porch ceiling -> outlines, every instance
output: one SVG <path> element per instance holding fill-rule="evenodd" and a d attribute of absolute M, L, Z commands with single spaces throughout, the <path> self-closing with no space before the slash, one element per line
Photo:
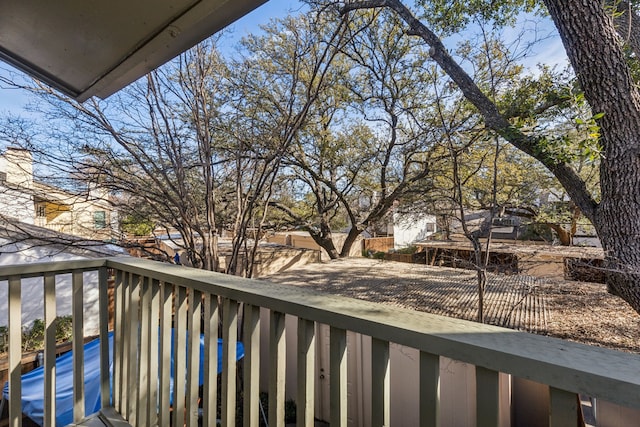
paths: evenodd
<path fill-rule="evenodd" d="M 266 0 L 118 0 L 63 0 L 53 1 L 31 0 L 7 0 L 1 2 L 0 25 L 0 58 L 82 102 L 94 95 L 104 98 L 108 96 L 263 4 Z"/>

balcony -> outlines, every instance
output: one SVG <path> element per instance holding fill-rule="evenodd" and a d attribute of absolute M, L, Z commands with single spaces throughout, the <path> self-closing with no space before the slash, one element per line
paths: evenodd
<path fill-rule="evenodd" d="M 480 324 L 269 283 L 132 258 L 107 259 L 36 264 L 0 268 L 0 286 L 8 288 L 9 368 L 9 426 L 21 426 L 21 299 L 33 297 L 20 292 L 23 279 L 42 277 L 46 331 L 44 357 L 44 425 L 54 425 L 55 403 L 55 354 L 56 276 L 71 275 L 73 328 L 73 419 L 78 425 L 187 426 L 236 426 L 236 414 L 241 412 L 244 426 L 260 426 L 261 409 L 267 409 L 269 426 L 285 426 L 285 400 L 295 400 L 297 426 L 313 426 L 316 417 L 336 426 L 352 425 L 354 407 L 365 414 L 359 424 L 377 426 L 401 425 L 450 426 L 449 411 L 468 413 L 472 420 L 458 425 L 494 426 L 524 425 L 520 411 L 527 410 L 544 418 L 542 426 L 576 426 L 581 422 L 580 397 L 594 399 L 610 413 L 632 414 L 640 408 L 640 360 L 638 356 Z M 100 417 L 85 414 L 85 391 L 82 376 L 84 361 L 83 343 L 85 322 L 83 296 L 87 288 L 99 288 L 100 382 L 102 412 Z M 109 276 L 114 277 L 113 368 L 109 370 Z M 457 386 L 465 392 L 453 391 L 447 371 L 451 360 L 471 368 L 465 375 L 458 375 Z M 533 384 L 543 398 L 524 401 L 521 383 Z M 355 403 L 351 373 L 362 370 L 361 387 L 364 391 Z M 621 420 L 598 413 L 598 425 L 625 425 Z M 234 350 L 239 339 L 244 343 L 245 357 L 237 363 Z M 354 336 L 362 343 L 360 360 L 353 361 Z M 170 379 L 173 373 L 185 381 L 176 381 L 170 396 Z M 268 392 L 266 408 L 260 406 L 260 392 Z M 198 335 L 205 338 L 202 362 Z M 217 376 L 218 357 L 223 361 L 219 383 Z M 201 387 L 197 368 L 203 366 Z M 242 388 L 242 403 L 235 398 Z M 217 338 L 224 344 L 218 352 Z"/>

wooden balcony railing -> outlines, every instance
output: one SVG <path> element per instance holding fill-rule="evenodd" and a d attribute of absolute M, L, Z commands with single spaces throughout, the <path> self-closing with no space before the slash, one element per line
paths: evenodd
<path fill-rule="evenodd" d="M 55 381 L 53 373 L 55 355 L 56 275 L 72 274 L 74 389 L 74 420 L 84 418 L 83 361 L 83 294 L 87 287 L 99 286 L 102 407 L 114 408 L 132 426 L 198 425 L 215 426 L 218 419 L 225 426 L 236 426 L 236 389 L 243 388 L 243 425 L 259 426 L 259 392 L 268 391 L 268 420 L 270 427 L 285 426 L 285 379 L 292 374 L 298 386 L 291 396 L 297 403 L 297 426 L 314 426 L 316 391 L 317 325 L 328 325 L 330 332 L 329 367 L 330 425 L 347 426 L 348 388 L 347 333 L 355 333 L 370 337 L 370 425 L 391 426 L 392 412 L 390 382 L 394 372 L 390 367 L 390 342 L 412 348 L 419 353 L 419 367 L 413 375 L 419 382 L 419 391 L 415 396 L 421 426 L 440 426 L 440 361 L 445 357 L 475 365 L 476 426 L 499 426 L 509 400 L 502 398 L 501 378 L 506 374 L 548 385 L 548 426 L 576 426 L 578 418 L 578 393 L 598 398 L 629 408 L 640 408 L 640 360 L 638 356 L 480 324 L 269 283 L 132 258 L 111 258 L 107 259 L 36 264 L 0 268 L 0 286 L 8 287 L 9 327 L 9 425 L 21 426 L 21 337 L 21 297 L 21 281 L 31 277 L 43 277 L 46 332 L 45 347 L 45 425 L 54 425 L 55 403 Z M 115 323 L 112 373 L 109 369 L 107 272 L 115 275 Z M 199 384 L 200 334 L 205 338 L 203 385 Z M 236 362 L 235 351 L 239 330 L 246 350 L 244 360 Z M 217 361 L 220 356 L 223 362 L 220 393 L 221 406 L 218 411 Z M 287 350 L 286 333 L 297 335 L 296 348 Z M 176 381 L 172 397 L 169 393 L 172 370 L 176 379 L 184 373 L 185 381 Z M 237 381 L 237 363 L 242 363 L 242 382 Z M 223 340 L 222 354 L 218 354 L 218 334 Z M 266 348 L 267 360 L 261 358 L 260 343 Z M 295 318 L 298 326 L 290 329 L 289 315 Z M 295 369 L 285 362 L 294 355 Z M 261 337 L 261 329 L 268 330 L 268 336 Z M 267 378 L 261 390 L 260 376 Z M 175 344 L 171 346 L 171 327 Z"/>

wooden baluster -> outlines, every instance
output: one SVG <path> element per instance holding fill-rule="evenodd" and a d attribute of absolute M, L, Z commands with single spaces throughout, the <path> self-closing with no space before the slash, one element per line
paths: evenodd
<path fill-rule="evenodd" d="M 270 358 L 269 385 L 269 426 L 278 427 L 284 427 L 284 412 L 285 390 L 286 366 L 285 314 L 272 311 L 270 314 L 270 342 L 269 346 Z"/>
<path fill-rule="evenodd" d="M 45 329 L 44 368 L 44 408 L 43 419 L 44 425 L 55 425 L 56 397 L 56 368 L 55 364 L 56 354 L 56 304 L 55 275 L 51 273 L 47 273 L 44 277 L 44 307 Z"/>
<path fill-rule="evenodd" d="M 9 427 L 22 427 L 22 414 L 21 401 L 22 391 L 21 382 L 22 366 L 21 362 L 22 348 L 22 330 L 21 289 L 21 279 L 17 276 L 9 277 L 8 284 L 8 318 L 9 340 L 8 370 L 9 380 Z"/>
<path fill-rule="evenodd" d="M 137 410 L 139 397 L 139 376 L 140 360 L 141 356 L 139 350 L 140 320 L 139 318 L 141 293 L 141 276 L 136 274 L 131 274 L 130 297 L 130 301 L 127 319 L 128 327 L 127 331 L 128 339 L 128 389 L 127 412 L 127 420 L 132 425 L 137 425 Z"/>
<path fill-rule="evenodd" d="M 159 417 L 158 421 L 160 427 L 168 427 L 170 424 L 170 418 L 171 414 L 169 411 L 171 399 L 170 384 L 170 380 L 172 373 L 171 355 L 172 329 L 173 327 L 172 322 L 174 286 L 170 284 L 160 283 L 160 341 L 159 366 L 158 370 L 159 374 L 159 400 Z"/>
<path fill-rule="evenodd" d="M 297 375 L 298 379 L 297 392 L 297 426 L 314 427 L 315 371 L 315 322 L 299 318 L 298 323 L 297 362 Z"/>
<path fill-rule="evenodd" d="M 425 352 L 420 352 L 420 425 L 424 427 L 440 427 L 440 373 L 439 362 L 440 356 Z"/>
<path fill-rule="evenodd" d="M 347 423 L 347 347 L 346 330 L 331 326 L 330 331 L 330 415 L 332 426 L 346 427 Z"/>
<path fill-rule="evenodd" d="M 160 285 L 157 279 L 150 280 L 151 290 L 151 301 L 149 325 L 149 351 L 147 356 L 149 377 L 147 392 L 149 397 L 148 414 L 148 424 L 153 426 L 158 425 L 158 384 L 160 350 L 159 345 L 159 339 L 160 331 L 159 327 L 160 319 Z"/>
<path fill-rule="evenodd" d="M 372 380 L 372 426 L 390 426 L 390 371 L 389 342 L 381 340 L 372 337 L 372 364 L 371 368 Z"/>
<path fill-rule="evenodd" d="M 138 396 L 136 408 L 137 409 L 136 420 L 142 426 L 148 425 L 148 416 L 150 403 L 148 394 L 149 384 L 151 375 L 156 375 L 149 372 L 150 338 L 150 327 L 151 295 L 150 279 L 146 277 L 141 277 L 141 291 L 140 314 L 141 321 L 140 324 L 140 337 L 138 379 Z"/>
<path fill-rule="evenodd" d="M 243 423 L 245 427 L 257 426 L 259 423 L 259 384 L 260 362 L 260 307 L 245 304 L 244 309 L 244 329 L 243 333 L 245 354 L 244 359 L 244 382 Z"/>
<path fill-rule="evenodd" d="M 177 285 L 177 291 L 173 334 L 174 332 L 174 373 L 173 377 L 174 381 L 173 408 L 173 426 L 184 426 L 186 387 L 186 356 L 185 351 L 187 343 L 186 333 L 187 307 L 186 288 Z"/>
<path fill-rule="evenodd" d="M 493 426 L 498 427 L 500 416 L 500 401 L 499 378 L 499 373 L 482 367 L 476 366 L 476 417 L 478 426 Z"/>
<path fill-rule="evenodd" d="M 203 408 L 203 425 L 209 426 L 213 426 L 217 424 L 217 374 L 218 358 L 223 356 L 218 353 L 218 339 L 219 317 L 218 297 L 206 293 L 204 305 L 205 348 L 204 355 L 205 359 L 204 364 Z"/>
<path fill-rule="evenodd" d="M 576 394 L 571 392 L 559 389 L 553 387 L 549 387 L 550 397 L 549 427 L 573 427 L 577 425 L 578 419 L 578 409 L 577 405 L 578 399 Z"/>
<path fill-rule="evenodd" d="M 223 309 L 223 353 L 222 386 L 222 425 L 228 427 L 235 427 L 236 398 L 236 358 L 238 310 L 238 305 L 237 301 L 229 299 L 225 299 Z"/>
<path fill-rule="evenodd" d="M 74 421 L 80 421 L 85 415 L 84 371 L 84 334 L 83 273 L 75 270 L 72 274 L 72 325 L 73 377 L 73 417 Z"/>
<path fill-rule="evenodd" d="M 186 388 L 187 393 L 186 406 L 186 427 L 197 427 L 198 423 L 198 408 L 200 349 L 202 298 L 202 293 L 193 289 L 189 289 L 188 324 L 187 371 L 188 372 Z"/>

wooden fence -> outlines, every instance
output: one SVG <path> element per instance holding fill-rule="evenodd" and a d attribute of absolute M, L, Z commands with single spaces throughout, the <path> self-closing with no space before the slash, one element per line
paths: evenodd
<path fill-rule="evenodd" d="M 375 252 L 388 252 L 389 250 L 394 248 L 394 237 L 379 237 L 373 238 L 363 239 L 363 243 L 362 247 L 363 251 L 368 252 L 368 251 Z"/>

